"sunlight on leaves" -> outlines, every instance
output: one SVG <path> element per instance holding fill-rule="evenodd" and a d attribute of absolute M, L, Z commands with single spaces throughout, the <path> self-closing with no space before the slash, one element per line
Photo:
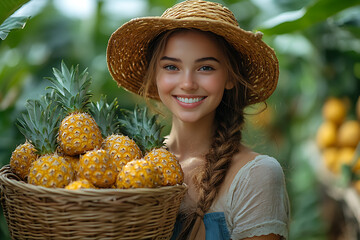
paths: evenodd
<path fill-rule="evenodd" d="M 6 19 L 3 24 L 0 25 L 0 36 L 1 40 L 4 40 L 8 35 L 10 31 L 17 29 L 22 29 L 24 28 L 26 23 L 29 18 L 30 17 L 10 17 Z"/>

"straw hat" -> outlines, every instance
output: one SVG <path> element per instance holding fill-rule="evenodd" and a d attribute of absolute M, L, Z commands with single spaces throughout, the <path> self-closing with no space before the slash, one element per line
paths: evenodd
<path fill-rule="evenodd" d="M 248 89 L 247 96 L 248 101 L 247 104 L 251 104 L 264 101 L 272 94 L 276 87 L 279 73 L 278 61 L 274 51 L 266 44 L 261 40 L 262 34 L 249 32 L 240 28 L 236 19 L 231 11 L 225 7 L 217 3 L 202 1 L 190 0 L 179 3 L 168 9 L 159 17 L 145 17 L 133 19 L 123 25 L 112 34 L 109 40 L 107 50 L 107 60 L 108 68 L 113 79 L 117 81 L 118 85 L 132 92 L 139 94 L 148 65 L 146 58 L 149 42 L 160 34 L 165 31 L 178 28 L 193 28 L 212 32 L 225 38 L 240 54 L 243 58 L 243 63 L 247 78 L 252 90 Z M 155 99 L 159 99 L 158 93 L 154 91 L 149 93 L 149 97 Z"/>

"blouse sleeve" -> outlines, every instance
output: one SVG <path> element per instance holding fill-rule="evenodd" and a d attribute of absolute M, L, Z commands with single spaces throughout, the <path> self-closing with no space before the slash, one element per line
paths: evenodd
<path fill-rule="evenodd" d="M 281 235 L 283 240 L 288 238 L 289 204 L 282 167 L 275 159 L 268 156 L 262 156 L 247 167 L 243 167 L 236 176 L 229 190 L 230 196 L 228 199 L 228 216 L 227 221 L 231 228 L 231 240 L 242 239 L 248 237 L 267 235 L 271 233 Z"/>

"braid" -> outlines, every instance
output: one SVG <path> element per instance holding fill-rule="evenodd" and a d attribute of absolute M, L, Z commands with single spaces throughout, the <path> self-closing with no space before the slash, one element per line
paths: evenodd
<path fill-rule="evenodd" d="M 226 101 L 227 97 L 224 95 L 223 101 L 218 108 L 216 114 L 217 126 L 214 134 L 214 138 L 208 153 L 205 156 L 206 162 L 203 173 L 200 179 L 199 186 L 199 198 L 196 210 L 187 214 L 183 229 L 178 239 L 187 239 L 198 216 L 202 218 L 209 209 L 216 198 L 219 191 L 220 187 L 224 180 L 227 172 L 231 163 L 232 158 L 239 150 L 242 136 L 241 131 L 244 120 L 243 111 L 243 106 L 237 106 L 233 107 L 226 103 L 233 101 L 231 100 Z M 232 96 L 230 92 L 227 96 Z"/>
<path fill-rule="evenodd" d="M 219 123 L 212 145 L 206 157 L 206 164 L 200 186 L 200 196 L 198 204 L 198 207 L 204 215 L 210 208 L 218 193 L 220 187 L 224 180 L 234 154 L 238 153 L 241 139 L 241 133 L 239 130 L 239 121 L 242 115 L 237 115 L 232 118 L 222 119 Z"/>

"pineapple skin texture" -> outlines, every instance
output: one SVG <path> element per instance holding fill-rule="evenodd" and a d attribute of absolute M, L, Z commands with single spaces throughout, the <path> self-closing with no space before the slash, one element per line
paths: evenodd
<path fill-rule="evenodd" d="M 109 155 L 105 150 L 101 149 L 97 149 L 95 150 L 89 151 L 84 154 L 80 156 L 79 165 L 79 169 L 78 176 L 83 179 L 87 180 L 96 187 L 103 188 L 108 188 L 112 186 L 115 182 L 117 174 L 117 170 L 114 164 Z"/>
<path fill-rule="evenodd" d="M 70 190 L 75 190 L 84 189 L 95 188 L 95 186 L 85 179 L 81 179 L 83 180 L 79 180 L 71 182 L 71 183 L 66 186 L 65 185 L 65 189 Z"/>
<path fill-rule="evenodd" d="M 64 153 L 71 156 L 83 154 L 87 151 L 89 151 L 101 146 L 103 139 L 99 128 L 95 121 L 89 114 L 85 113 L 72 113 L 63 119 L 60 125 L 58 139 L 59 144 Z"/>
<path fill-rule="evenodd" d="M 74 176 L 74 172 L 71 164 L 65 161 L 64 158 L 56 154 L 49 155 L 44 155 L 34 162 L 33 163 L 30 169 L 28 180 L 29 183 L 35 185 L 51 188 L 63 188 L 67 185 L 73 180 Z"/>
<path fill-rule="evenodd" d="M 158 178 L 158 171 L 155 166 L 144 159 L 137 159 L 129 162 L 124 166 L 122 170 L 118 175 L 116 179 L 116 187 L 121 189 L 138 188 L 153 188 L 158 186 L 157 180 Z"/>
<path fill-rule="evenodd" d="M 139 159 L 142 157 L 142 153 L 139 147 L 134 141 L 127 136 L 114 134 L 109 136 L 103 141 L 102 148 L 106 150 L 110 155 L 111 158 L 116 166 L 118 171 L 120 172 L 125 165 L 129 162 L 135 159 Z"/>
<path fill-rule="evenodd" d="M 184 174 L 180 164 L 175 155 L 164 148 L 156 148 L 147 153 L 144 158 L 148 161 L 152 162 L 163 174 L 163 181 L 162 185 L 165 186 L 172 186 L 178 184 L 183 184 Z"/>
<path fill-rule="evenodd" d="M 39 157 L 35 148 L 31 143 L 27 142 L 25 142 L 25 143 L 18 146 L 12 153 L 10 160 L 10 166 L 13 172 L 23 180 L 26 180 L 29 174 L 31 164 Z"/>

